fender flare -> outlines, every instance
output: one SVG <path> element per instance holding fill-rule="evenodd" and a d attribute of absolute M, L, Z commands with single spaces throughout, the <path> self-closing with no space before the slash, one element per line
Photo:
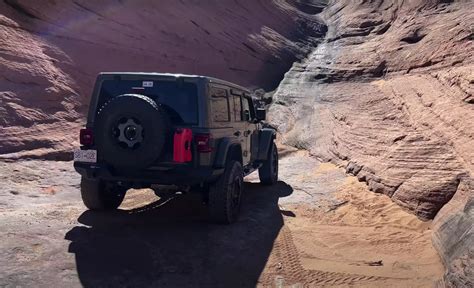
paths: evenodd
<path fill-rule="evenodd" d="M 268 156 L 268 152 L 272 144 L 274 139 L 276 139 L 276 131 L 273 129 L 268 128 L 264 128 L 259 131 L 259 142 L 258 153 L 256 159 L 256 160 L 263 161 L 267 160 Z"/>
<path fill-rule="evenodd" d="M 239 146 L 240 146 L 240 142 L 238 139 L 234 138 L 223 138 L 218 145 L 216 156 L 214 162 L 214 167 L 217 168 L 225 168 L 226 162 L 228 156 L 228 152 L 233 149 L 235 149 L 232 147 Z"/>

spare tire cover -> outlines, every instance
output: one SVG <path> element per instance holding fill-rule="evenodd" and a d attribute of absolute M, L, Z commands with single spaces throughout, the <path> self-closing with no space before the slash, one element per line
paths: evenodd
<path fill-rule="evenodd" d="M 145 168 L 158 159 L 163 151 L 168 130 L 168 123 L 165 112 L 157 105 L 155 101 L 148 97 L 136 94 L 125 94 L 113 98 L 103 105 L 98 112 L 95 128 L 95 135 L 98 154 L 99 158 L 109 164 L 115 167 L 130 170 L 135 170 Z"/>

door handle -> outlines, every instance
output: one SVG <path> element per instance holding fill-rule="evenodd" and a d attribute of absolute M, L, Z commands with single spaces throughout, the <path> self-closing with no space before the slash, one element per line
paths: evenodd
<path fill-rule="evenodd" d="M 238 137 L 239 136 L 241 135 L 241 132 L 239 131 L 237 131 L 233 134 Z"/>

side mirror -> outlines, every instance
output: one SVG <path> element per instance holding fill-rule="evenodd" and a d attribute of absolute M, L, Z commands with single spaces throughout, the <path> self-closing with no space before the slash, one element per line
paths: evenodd
<path fill-rule="evenodd" d="M 259 121 L 265 120 L 266 118 L 266 110 L 263 108 L 257 108 L 256 111 L 256 119 Z"/>

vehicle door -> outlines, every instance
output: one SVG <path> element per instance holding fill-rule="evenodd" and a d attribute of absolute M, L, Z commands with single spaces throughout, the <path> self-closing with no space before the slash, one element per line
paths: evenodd
<path fill-rule="evenodd" d="M 238 137 L 241 143 L 243 164 L 244 166 L 249 164 L 250 160 L 249 156 L 250 154 L 247 134 L 246 131 L 247 129 L 245 121 L 243 121 L 242 108 L 241 98 L 243 93 L 238 91 L 234 89 L 231 89 L 231 94 L 233 109 L 233 116 L 232 120 L 234 123 L 233 125 L 235 129 L 234 135 Z"/>
<path fill-rule="evenodd" d="M 261 124 L 255 121 L 255 109 L 254 104 L 250 96 L 246 94 L 242 98 L 242 104 L 245 117 L 247 119 L 246 124 L 247 129 L 246 129 L 249 139 L 250 162 L 254 162 L 257 158 L 259 147 L 259 132 L 261 128 Z"/>
<path fill-rule="evenodd" d="M 252 155 L 256 156 L 256 153 L 253 148 L 254 146 L 258 149 L 258 132 L 254 133 L 257 129 L 255 127 L 256 124 L 253 123 L 252 114 L 250 108 L 250 104 L 249 100 L 243 93 L 240 97 L 241 113 L 240 111 L 241 118 L 240 118 L 243 131 L 243 135 L 245 138 L 245 151 L 243 157 L 246 159 L 247 163 L 251 163 L 253 160 Z"/>
<path fill-rule="evenodd" d="M 233 110 L 233 102 L 229 98 L 227 89 L 225 87 L 216 85 L 211 85 L 209 93 L 210 97 L 209 98 L 210 108 L 209 112 L 210 118 L 210 128 L 213 139 L 216 141 L 215 145 L 217 148 L 223 138 L 226 138 L 235 133 L 232 120 L 233 114 L 231 111 Z"/>

